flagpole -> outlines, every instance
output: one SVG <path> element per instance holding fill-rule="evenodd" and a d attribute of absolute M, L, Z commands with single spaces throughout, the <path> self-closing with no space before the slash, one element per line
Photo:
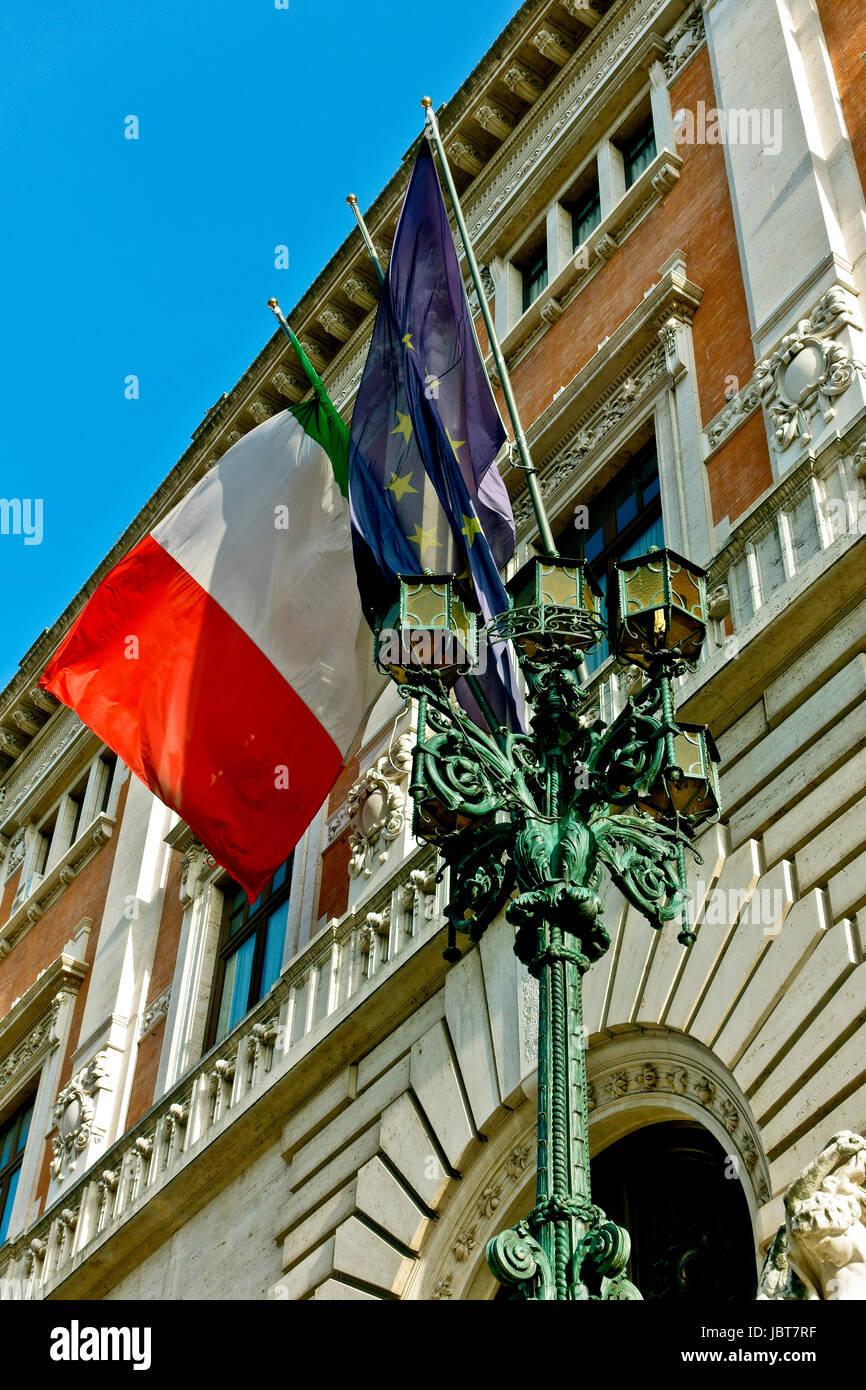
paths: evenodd
<path fill-rule="evenodd" d="M 350 193 L 346 199 L 354 215 L 370 258 L 375 270 L 380 286 L 384 284 L 385 272 L 380 260 L 371 236 L 359 209 L 356 195 Z"/>
<path fill-rule="evenodd" d="M 542 544 L 548 554 L 554 555 L 558 553 L 547 516 L 507 368 L 487 301 L 477 262 L 473 251 L 454 182 L 434 112 L 432 98 L 424 96 L 421 103 L 425 110 L 425 119 L 438 155 L 463 245 L 497 371 L 514 433 L 516 446 L 526 478 Z"/>
<path fill-rule="evenodd" d="M 272 297 L 268 301 L 268 305 L 282 330 L 290 342 L 310 384 L 318 395 L 324 395 L 327 400 L 327 393 L 323 382 L 282 312 L 277 299 Z"/>

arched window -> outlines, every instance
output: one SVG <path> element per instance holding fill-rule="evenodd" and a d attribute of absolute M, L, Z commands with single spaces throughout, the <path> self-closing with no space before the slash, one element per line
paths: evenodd
<path fill-rule="evenodd" d="M 702 1125 L 687 1121 L 652 1124 L 615 1142 L 592 1160 L 592 1196 L 609 1218 L 626 1227 L 633 1243 L 629 1274 L 645 1300 L 695 1298 L 731 1301 L 754 1300 L 756 1284 L 755 1250 L 748 1205 L 739 1179 L 738 1163 Z"/>

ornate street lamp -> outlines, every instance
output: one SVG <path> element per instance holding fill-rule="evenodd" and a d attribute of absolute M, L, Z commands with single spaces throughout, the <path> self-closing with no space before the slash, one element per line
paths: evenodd
<path fill-rule="evenodd" d="M 509 583 L 511 607 L 487 626 L 489 641 L 511 641 L 527 687 L 532 733 L 480 727 L 461 710 L 450 688 L 476 653 L 472 616 L 456 596 L 450 576 L 404 577 L 388 631 L 379 633 L 378 658 L 405 696 L 418 699 L 418 729 L 411 784 L 415 836 L 436 845 L 451 874 L 447 960 L 459 959 L 458 933 L 477 941 L 502 908 L 516 930 L 515 952 L 539 982 L 538 1159 L 535 1207 L 526 1219 L 490 1242 L 487 1259 L 496 1277 L 522 1299 L 636 1299 L 641 1295 L 626 1277 L 630 1239 L 591 1200 L 581 976 L 610 946 L 599 893 L 603 868 L 656 929 L 679 918 L 679 939 L 689 946 L 695 939 L 688 922 L 685 854 L 697 826 L 720 811 L 715 746 L 705 728 L 675 722 L 672 681 L 698 660 L 706 627 L 704 572 L 670 551 L 657 551 L 619 565 L 618 653 L 643 667 L 649 679 L 610 726 L 589 718 L 584 656 L 604 636 L 598 586 L 584 562 L 551 555 L 534 556 Z"/>
<path fill-rule="evenodd" d="M 398 660 L 383 661 L 406 696 L 417 696 L 420 713 L 411 787 L 416 835 L 436 845 L 451 871 L 448 959 L 457 959 L 456 933 L 478 940 L 502 907 L 516 929 L 515 952 L 539 982 L 538 1166 L 535 1207 L 526 1220 L 490 1241 L 487 1259 L 496 1277 L 520 1299 L 639 1299 L 626 1274 L 630 1250 L 628 1234 L 606 1218 L 591 1201 L 581 976 L 610 946 L 599 891 L 603 867 L 656 929 L 679 917 L 684 945 L 695 941 L 688 923 L 685 854 L 697 826 L 719 812 L 718 755 L 707 729 L 674 721 L 672 681 L 698 659 L 706 629 L 704 572 L 670 551 L 657 551 L 619 566 L 618 653 L 646 670 L 649 680 L 610 726 L 588 719 L 584 656 L 603 636 L 598 586 L 582 561 L 535 555 L 509 584 L 512 606 L 488 627 L 490 641 L 511 641 L 525 679 L 533 718 L 531 734 L 480 728 L 462 712 L 448 690 L 474 650 L 467 613 L 442 575 L 401 581 Z M 444 660 L 428 636 L 450 632 Z"/>

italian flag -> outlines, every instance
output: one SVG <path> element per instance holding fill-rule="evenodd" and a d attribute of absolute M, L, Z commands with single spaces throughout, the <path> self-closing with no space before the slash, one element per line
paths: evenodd
<path fill-rule="evenodd" d="M 308 827 L 359 740 L 383 681 L 373 665 L 370 634 L 361 612 L 352 556 L 346 486 L 347 432 L 319 381 L 315 397 L 264 422 L 233 446 L 195 488 L 103 578 L 39 681 L 74 711 L 164 803 L 176 811 L 253 900 Z"/>

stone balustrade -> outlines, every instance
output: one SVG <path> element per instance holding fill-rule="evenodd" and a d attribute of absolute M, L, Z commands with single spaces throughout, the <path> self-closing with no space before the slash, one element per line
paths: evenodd
<path fill-rule="evenodd" d="M 403 863 L 400 872 L 339 919 L 332 919 L 290 963 L 266 998 L 91 1166 L 64 1189 L 61 1198 L 31 1227 L 0 1249 L 0 1299 L 44 1298 L 93 1252 L 94 1244 L 130 1218 L 161 1191 L 275 1081 L 293 1066 L 309 1033 L 348 1002 L 375 988 L 377 977 L 398 955 L 407 955 L 442 929 L 447 883 L 436 883 L 436 859 L 425 845 Z"/>

